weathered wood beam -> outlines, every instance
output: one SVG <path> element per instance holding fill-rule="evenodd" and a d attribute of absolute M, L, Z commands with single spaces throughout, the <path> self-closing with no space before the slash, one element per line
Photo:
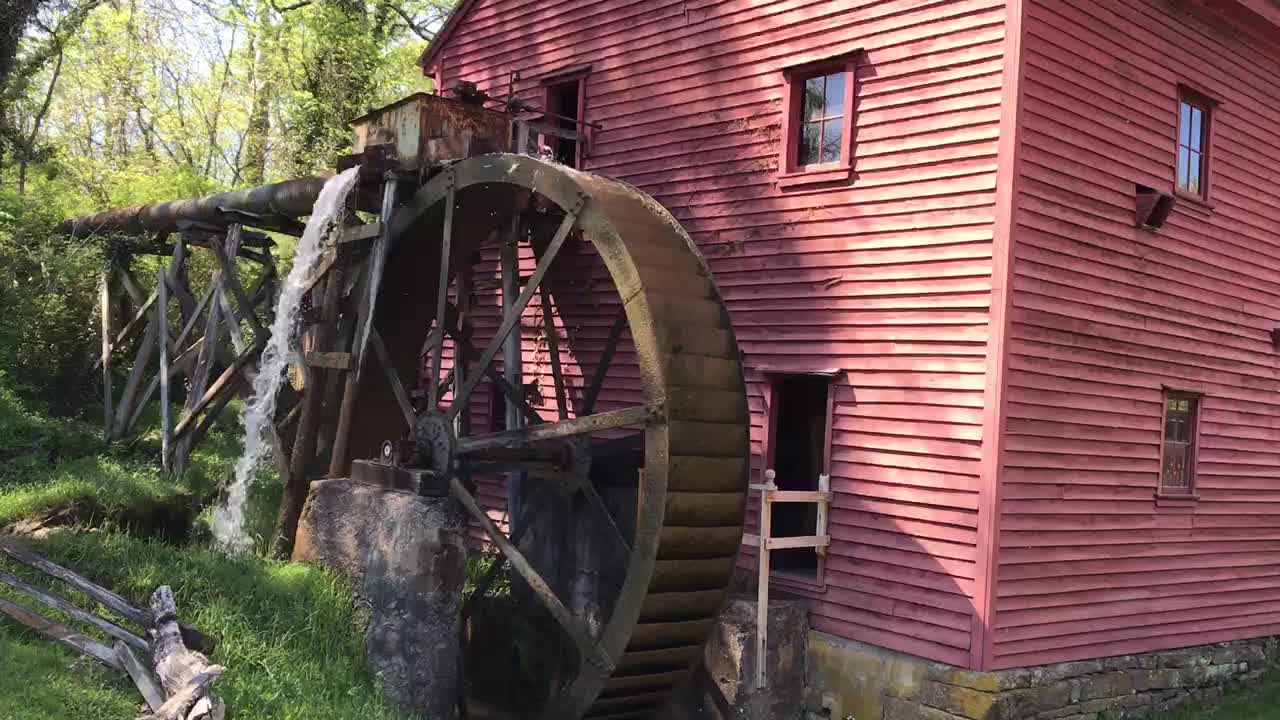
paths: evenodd
<path fill-rule="evenodd" d="M 129 621 L 141 627 L 152 626 L 152 617 L 150 613 L 133 606 L 122 596 L 32 552 L 13 540 L 0 538 L 0 552 L 19 562 L 65 583 Z M 217 641 L 191 626 L 181 625 L 184 641 L 189 646 L 207 654 L 213 653 Z"/>
<path fill-rule="evenodd" d="M 117 641 L 113 648 L 120 663 L 124 670 L 132 679 L 147 705 L 153 712 L 159 710 L 165 702 L 165 696 L 157 680 L 151 670 L 141 663 L 128 646 L 122 642 Z"/>
<path fill-rule="evenodd" d="M 186 647 L 177 618 L 176 602 L 172 590 L 167 586 L 160 586 L 152 596 L 150 608 L 154 621 L 152 629 L 152 655 L 154 671 L 169 699 L 151 717 L 157 720 L 189 720 L 189 713 L 200 699 L 208 696 L 211 706 L 209 716 L 220 717 L 226 712 L 220 700 L 211 696 L 210 685 L 225 670 L 220 666 L 211 664 L 205 656 Z"/>
<path fill-rule="evenodd" d="M 21 624 L 50 639 L 65 645 L 87 656 L 91 657 L 116 670 L 124 671 L 115 654 L 114 650 L 84 635 L 0 597 L 0 612 Z"/>
<path fill-rule="evenodd" d="M 518 429 L 458 438 L 457 453 L 464 454 L 490 448 L 505 448 L 520 447 L 528 443 L 582 436 L 606 430 L 645 424 L 662 416 L 664 408 L 660 402 L 643 405 L 562 421 L 532 425 Z"/>
<path fill-rule="evenodd" d="M 144 639 L 121 627 L 81 609 L 69 601 L 57 595 L 34 586 L 7 572 L 0 570 L 0 583 L 49 607 L 62 612 L 74 619 L 92 626 L 107 635 L 143 651 L 148 651 L 149 647 Z"/>
<path fill-rule="evenodd" d="M 112 436 L 113 440 L 123 437 L 140 387 L 148 366 L 151 355 L 159 343 L 160 328 L 156 317 L 152 315 L 142 342 L 138 346 L 130 373 L 116 411 L 115 425 Z"/>
<path fill-rule="evenodd" d="M 158 315 L 157 319 L 161 334 L 159 345 L 159 365 L 157 374 L 160 390 L 161 420 L 161 450 L 162 472 L 167 476 L 170 472 L 171 417 L 170 412 L 170 361 L 169 357 L 170 343 L 168 312 L 168 291 L 167 274 L 163 269 L 159 272 L 158 283 Z M 143 407 L 149 399 L 149 394 L 138 403 L 139 408 Z"/>
<path fill-rule="evenodd" d="M 102 378 L 104 394 L 104 438 L 109 441 L 112 430 L 112 422 L 114 417 L 113 408 L 112 367 L 111 359 L 112 343 L 110 281 L 111 276 L 108 271 L 102 271 L 100 281 L 101 344 L 101 353 L 98 359 L 98 363 L 102 368 Z"/>
<path fill-rule="evenodd" d="M 233 382 L 239 382 L 244 368 L 251 363 L 256 361 L 267 339 L 262 338 L 235 359 L 232 365 L 228 366 L 212 385 L 211 384 L 180 422 L 174 431 L 174 438 L 181 438 L 190 428 L 201 413 L 222 394 L 227 393 L 234 390 Z"/>
<path fill-rule="evenodd" d="M 126 435 L 132 433 L 144 410 L 146 405 L 156 393 L 160 386 L 162 375 L 167 375 L 167 380 L 170 382 L 181 374 L 187 373 L 194 364 L 200 348 L 203 343 L 203 339 L 198 339 L 193 345 L 169 362 L 168 373 L 158 373 L 151 378 L 139 401 L 135 406 L 125 430 Z"/>

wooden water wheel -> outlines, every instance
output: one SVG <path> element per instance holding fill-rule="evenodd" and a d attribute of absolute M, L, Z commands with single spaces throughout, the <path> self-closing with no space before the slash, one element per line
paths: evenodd
<path fill-rule="evenodd" d="M 410 438 L 419 461 L 436 471 L 518 578 L 520 596 L 552 618 L 567 652 L 550 676 L 545 700 L 521 715 L 555 718 L 645 718 L 655 713 L 698 660 L 730 582 L 743 531 L 749 461 L 749 422 L 739 351 L 718 290 L 691 239 L 659 204 L 629 185 L 518 155 L 484 155 L 444 167 L 396 212 L 378 288 L 369 345 L 402 382 L 362 382 L 352 427 L 351 450 L 359 456 L 389 439 Z M 521 419 L 516 428 L 499 427 L 493 420 L 504 402 Z M 505 242 L 524 262 L 493 263 L 493 248 Z M 525 374 L 535 367 L 537 384 L 514 378 L 514 359 Z M 499 285 L 508 289 L 502 308 L 493 305 Z M 523 337 L 522 356 L 506 338 Z M 482 394 L 499 397 L 484 407 Z"/>

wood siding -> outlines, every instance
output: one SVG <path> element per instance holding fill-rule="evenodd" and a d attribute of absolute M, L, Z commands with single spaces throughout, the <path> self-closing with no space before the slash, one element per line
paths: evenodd
<path fill-rule="evenodd" d="M 1002 668 L 1132 653 L 1280 633 L 1280 383 L 1270 332 L 1280 324 L 1280 184 L 1280 52 L 1245 39 L 1247 28 L 1190 11 L 1194 4 L 1161 0 L 1026 0 L 1021 167 L 1017 201 L 998 582 L 993 666 Z M 1135 183 L 1171 192 L 1174 178 L 1178 83 L 1186 83 L 1223 103 L 1214 113 L 1211 209 L 1182 201 L 1159 234 L 1134 228 Z M 1157 506 L 1163 386 L 1204 393 L 1195 503 L 1188 507 Z"/>
<path fill-rule="evenodd" d="M 504 97 L 513 71 L 521 99 L 542 107 L 540 79 L 586 66 L 585 116 L 604 127 L 594 132 L 584 167 L 625 180 L 652 194 L 676 215 L 703 249 L 728 304 L 749 372 L 755 472 L 762 471 L 767 395 L 762 370 L 844 368 L 849 380 L 837 390 L 832 451 L 832 544 L 820 586 L 792 588 L 813 600 L 812 625 L 821 631 L 963 666 L 970 662 L 978 557 L 978 503 L 1004 42 L 1005 0 L 653 0 L 641 4 L 622 0 L 478 0 L 468 4 L 436 55 L 445 88 L 464 78 Z M 853 179 L 824 187 L 780 190 L 777 183 L 784 67 L 844 54 L 859 51 Z M 500 488 L 486 488 L 489 502 L 500 504 Z M 536 354 L 530 337 L 525 359 Z"/>

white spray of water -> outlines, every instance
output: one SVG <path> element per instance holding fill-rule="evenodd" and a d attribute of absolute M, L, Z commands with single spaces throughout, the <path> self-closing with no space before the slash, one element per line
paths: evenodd
<path fill-rule="evenodd" d="M 293 346 L 299 323 L 299 311 L 307 280 L 315 270 L 324 249 L 324 240 L 358 177 L 359 168 L 352 168 L 328 180 L 321 190 L 298 246 L 292 267 L 281 289 L 268 342 L 261 355 L 258 372 L 253 380 L 253 394 L 242 416 L 245 434 L 243 452 L 236 464 L 234 478 L 227 490 L 225 504 L 214 509 L 212 527 L 217 544 L 231 551 L 248 551 L 252 546 L 252 540 L 244 530 L 245 508 L 248 489 L 260 460 L 266 449 L 265 430 L 275 413 L 278 392 L 284 379 L 286 368 L 297 352 Z"/>

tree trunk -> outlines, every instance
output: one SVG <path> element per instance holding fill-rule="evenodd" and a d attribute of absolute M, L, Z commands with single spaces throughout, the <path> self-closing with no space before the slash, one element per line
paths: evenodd
<path fill-rule="evenodd" d="M 258 23 L 255 41 L 253 69 L 253 81 L 254 93 L 244 143 L 244 161 L 242 165 L 241 178 L 247 185 L 254 186 L 265 184 L 267 155 L 270 129 L 270 102 L 274 88 L 268 63 L 276 44 L 278 28 L 271 20 L 270 9 L 267 3 L 261 2 L 258 7 Z"/>

